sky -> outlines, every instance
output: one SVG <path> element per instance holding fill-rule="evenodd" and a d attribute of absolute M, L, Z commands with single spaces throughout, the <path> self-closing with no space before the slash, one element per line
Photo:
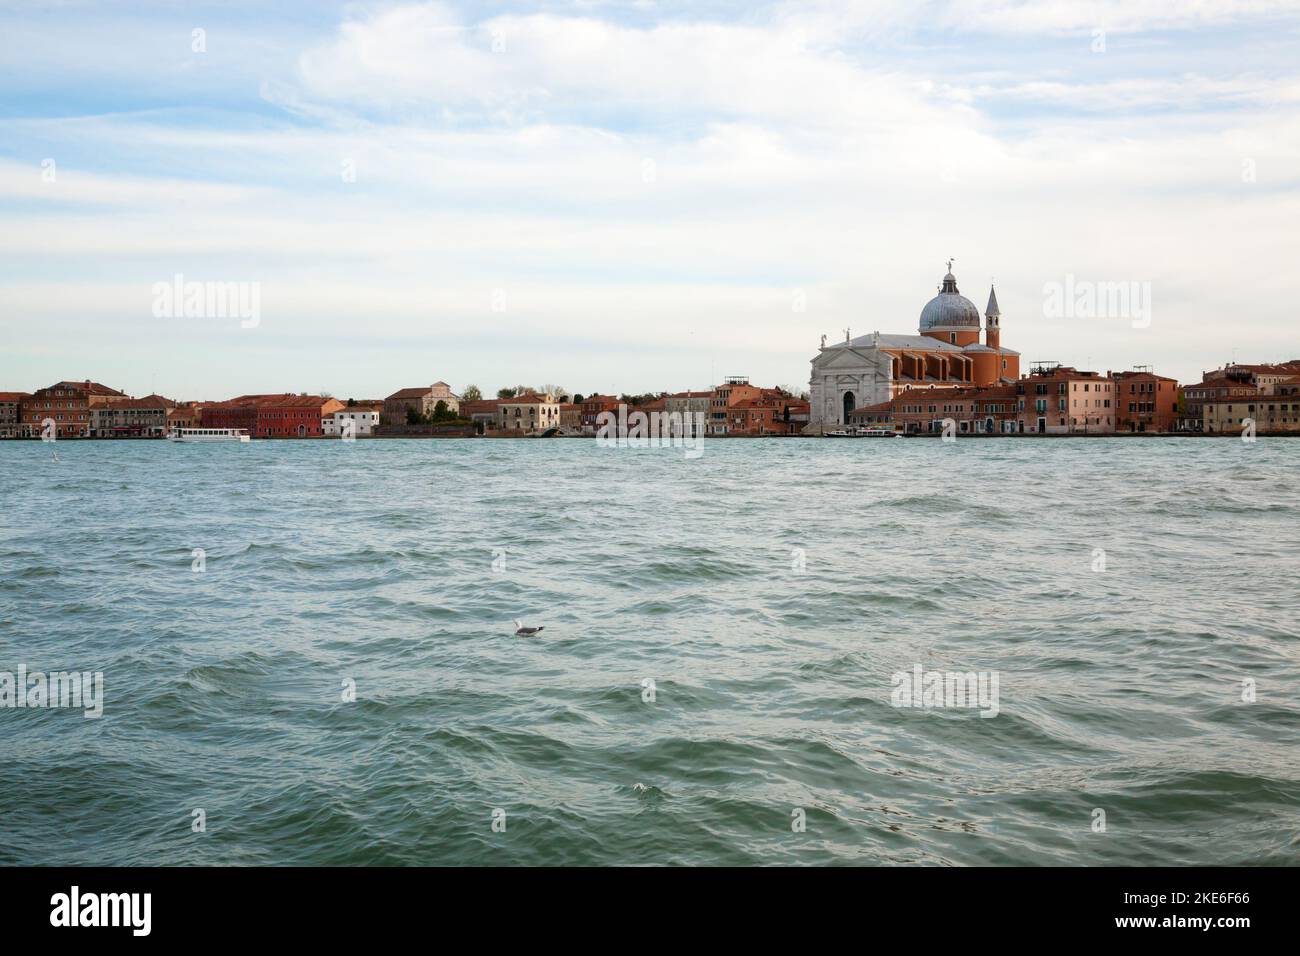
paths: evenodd
<path fill-rule="evenodd" d="M 805 387 L 821 336 L 914 332 L 951 259 L 960 290 L 982 309 L 995 282 L 1005 344 L 1025 358 L 1105 371 L 1145 365 L 1185 382 L 1227 362 L 1300 359 L 1295 294 L 1300 206 L 1300 3 L 1257 0 L 730 2 L 537 3 L 0 2 L 0 390 L 34 390 L 59 380 L 90 378 L 131 393 L 210 401 L 248 392 L 306 391 L 369 399 L 442 379 L 455 388 L 556 384 L 581 393 L 701 389 L 736 374 L 760 384 Z M 1125 283 L 1149 315 L 1049 309 L 1049 289 Z M 179 275 L 181 283 L 240 283 L 258 315 L 231 306 L 201 315 L 163 298 Z"/>

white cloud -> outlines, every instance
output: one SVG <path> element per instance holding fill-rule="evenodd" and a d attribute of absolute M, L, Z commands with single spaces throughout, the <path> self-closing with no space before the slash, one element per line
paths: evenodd
<path fill-rule="evenodd" d="M 910 331 L 950 254 L 964 291 L 982 306 L 989 276 L 997 276 L 1009 344 L 1030 356 L 1119 368 L 1145 360 L 1184 378 L 1223 357 L 1225 315 L 1245 316 L 1231 331 L 1239 351 L 1270 359 L 1284 341 L 1300 140 L 1295 77 L 1244 74 L 1237 59 L 1163 54 L 1178 71 L 1129 73 L 1118 58 L 1097 74 L 1057 68 L 967 72 L 944 53 L 896 54 L 921 28 L 952 31 L 967 50 L 996 35 L 1070 30 L 1087 20 L 1074 5 L 907 6 L 794 7 L 735 23 L 660 20 L 645 29 L 556 14 L 465 21 L 441 4 L 357 12 L 328 37 L 265 64 L 268 96 L 296 117 L 233 123 L 219 114 L 159 113 L 0 121 L 0 136 L 31 154 L 60 157 L 55 191 L 30 161 L 0 160 L 0 197 L 12 200 L 0 244 L 11 277 L 3 282 L 4 318 L 26 316 L 12 354 L 33 355 L 44 347 L 24 330 L 106 346 L 124 331 L 161 356 L 201 330 L 176 327 L 162 337 L 145 308 L 149 285 L 179 271 L 194 279 L 262 281 L 266 320 L 258 338 L 204 330 L 203 364 L 215 381 L 253 349 L 272 349 L 285 367 L 326 361 L 330 344 L 350 340 L 380 356 L 372 378 L 328 387 L 357 394 L 384 392 L 386 369 L 432 336 L 450 378 L 532 378 L 515 361 L 575 384 L 585 369 L 573 351 L 602 347 L 602 373 L 630 390 L 697 385 L 710 356 L 766 381 L 802 381 L 819 334 L 840 329 Z M 1068 272 L 1099 280 L 1151 280 L 1156 306 L 1152 333 L 1042 321 L 1041 285 Z M 1219 24 L 1240 14 L 1214 2 L 1173 7 L 1088 5 L 1133 26 Z M 866 26 L 888 40 L 893 60 L 851 42 Z M 506 290 L 508 312 L 490 312 L 492 288 Z M 807 312 L 792 311 L 794 289 L 807 292 Z M 339 178 L 343 159 L 355 163 L 356 183 Z M 1243 161 L 1255 163 L 1256 181 L 1243 180 Z M 1277 15 L 1255 4 L 1249 17 Z"/>

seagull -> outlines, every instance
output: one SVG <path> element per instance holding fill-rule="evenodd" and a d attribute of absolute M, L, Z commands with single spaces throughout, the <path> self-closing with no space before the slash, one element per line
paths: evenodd
<path fill-rule="evenodd" d="M 520 620 L 516 619 L 513 622 L 516 627 L 515 636 L 532 636 L 544 630 L 544 626 L 534 627 L 524 626 Z"/>

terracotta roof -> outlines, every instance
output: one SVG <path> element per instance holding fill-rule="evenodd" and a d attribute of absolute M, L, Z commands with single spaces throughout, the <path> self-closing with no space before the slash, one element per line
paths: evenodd
<path fill-rule="evenodd" d="M 893 404 L 890 400 L 885 402 L 879 403 L 873 405 L 860 407 L 852 410 L 850 414 L 856 414 L 872 412 L 893 412 Z"/>
<path fill-rule="evenodd" d="M 713 393 L 710 391 L 685 391 L 683 392 L 673 393 L 667 397 L 674 398 L 711 398 Z"/>
<path fill-rule="evenodd" d="M 10 402 L 17 401 L 26 397 L 30 397 L 30 393 L 22 392 L 0 392 L 0 402 Z"/>
<path fill-rule="evenodd" d="M 1176 382 L 1176 379 L 1150 372 L 1134 370 L 1127 371 L 1113 372 L 1110 376 L 1115 379 L 1142 378 L 1147 378 L 1156 379 L 1164 381 Z"/>
<path fill-rule="evenodd" d="M 507 405 L 512 404 L 558 404 L 553 400 L 548 400 L 546 396 L 542 395 L 530 394 L 531 395 L 518 396 L 513 398 L 503 399 L 499 400 L 499 404 Z"/>
<path fill-rule="evenodd" d="M 85 391 L 93 395 L 124 396 L 126 394 L 99 383 L 84 380 L 82 381 L 62 381 L 50 388 L 75 388 Z"/>
<path fill-rule="evenodd" d="M 290 393 L 245 395 L 221 402 L 208 403 L 205 407 L 218 409 L 240 407 L 262 408 L 271 407 L 319 407 L 336 400 L 318 395 L 299 395 Z"/>
<path fill-rule="evenodd" d="M 164 408 L 169 409 L 174 407 L 175 403 L 158 395 L 152 395 L 142 398 L 134 398 L 108 405 L 103 407 L 110 410 L 117 410 L 135 408 Z"/>
<path fill-rule="evenodd" d="M 386 400 L 395 400 L 421 398 L 428 396 L 432 390 L 431 387 L 416 387 L 414 388 L 404 388 L 388 396 Z"/>
<path fill-rule="evenodd" d="M 463 416 L 494 412 L 503 400 L 499 399 L 483 399 L 460 403 L 460 414 Z"/>

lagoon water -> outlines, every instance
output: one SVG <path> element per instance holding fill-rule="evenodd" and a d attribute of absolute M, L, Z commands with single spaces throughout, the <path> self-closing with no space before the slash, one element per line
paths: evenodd
<path fill-rule="evenodd" d="M 587 440 L 260 442 L 242 446 L 72 441 L 0 443 L 0 669 L 103 671 L 105 712 L 0 708 L 0 864 L 1297 864 L 1300 845 L 1300 440 L 1116 439 L 932 441 L 712 440 L 698 461 L 668 449 L 602 449 Z M 997 673 L 998 710 L 893 707 L 892 674 L 924 670 Z M 546 628 L 535 638 L 514 637 L 513 618 Z"/>

